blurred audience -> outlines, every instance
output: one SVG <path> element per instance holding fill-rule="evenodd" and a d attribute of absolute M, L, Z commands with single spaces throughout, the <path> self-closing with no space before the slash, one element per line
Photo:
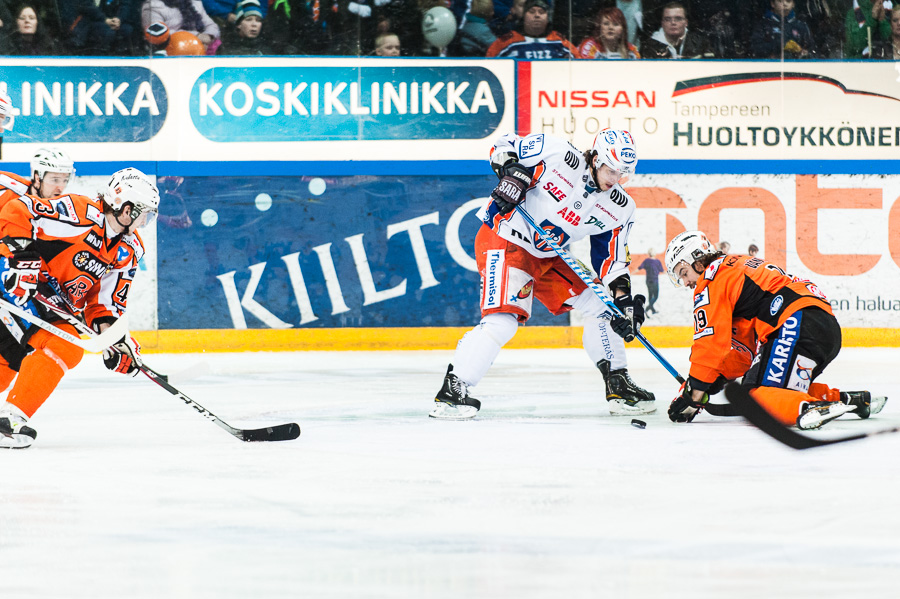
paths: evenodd
<path fill-rule="evenodd" d="M 263 32 L 263 22 L 264 18 L 259 0 L 243 0 L 235 13 L 235 23 L 227 25 L 222 37 L 222 42 L 216 51 L 216 55 L 228 55 L 261 56 L 274 54 Z"/>
<path fill-rule="evenodd" d="M 591 35 L 582 41 L 578 48 L 578 58 L 587 59 L 632 59 L 641 58 L 636 46 L 628 42 L 628 31 L 625 16 L 619 8 L 613 7 L 601 9 L 596 17 L 594 29 Z"/>
<path fill-rule="evenodd" d="M 485 56 L 489 47 L 497 38 L 489 25 L 494 15 L 494 5 L 493 0 L 472 0 L 470 10 L 464 15 L 464 21 L 459 30 L 453 55 L 464 56 Z"/>
<path fill-rule="evenodd" d="M 60 15 L 64 30 L 68 32 L 67 42 L 71 53 L 79 55 L 134 55 L 138 46 L 134 33 L 140 30 L 137 8 L 139 0 L 67 0 L 60 3 Z"/>
<path fill-rule="evenodd" d="M 900 61 L 900 3 L 894 5 L 890 13 L 891 36 L 889 40 L 882 41 L 874 45 L 873 56 L 871 58 Z"/>
<path fill-rule="evenodd" d="M 387 57 L 396 57 L 400 56 L 401 46 L 399 38 L 395 33 L 384 33 L 375 38 L 375 55 Z"/>
<path fill-rule="evenodd" d="M 521 27 L 497 39 L 489 48 L 486 56 L 538 60 L 566 58 L 574 58 L 577 54 L 577 48 L 559 33 L 550 28 L 550 5 L 543 0 L 526 0 L 524 7 L 524 15 L 521 23 Z"/>
<path fill-rule="evenodd" d="M 872 52 L 871 45 L 888 41 L 891 37 L 891 26 L 882 0 L 853 0 L 850 10 L 846 13 L 845 26 L 846 43 L 844 53 L 844 58 L 869 58 Z"/>
<path fill-rule="evenodd" d="M 752 57 L 757 58 L 777 58 L 782 60 L 813 57 L 815 53 L 815 46 L 810 29 L 807 24 L 797 17 L 794 11 L 794 0 L 771 0 L 771 7 L 763 16 L 762 20 L 754 27 L 750 42 Z"/>
<path fill-rule="evenodd" d="M 38 17 L 38 10 L 33 4 L 23 3 L 14 11 L 15 25 L 12 31 L 3 34 L 0 40 L 0 54 L 5 55 L 28 56 L 44 56 L 60 54 L 60 49 L 53 37 L 45 28 Z"/>
<path fill-rule="evenodd" d="M 642 54 L 644 58 L 672 58 L 677 59 L 714 58 L 715 56 L 708 41 L 702 34 L 689 30 L 687 11 L 684 4 L 677 2 L 670 2 L 663 7 L 662 14 L 662 25 L 652 36 L 642 42 Z"/>
<path fill-rule="evenodd" d="M 173 34 L 179 31 L 185 31 L 194 35 L 204 44 L 208 51 L 214 52 L 221 35 L 219 27 L 206 13 L 201 0 L 144 0 L 141 9 L 141 25 L 143 29 L 156 22 L 163 22 Z"/>

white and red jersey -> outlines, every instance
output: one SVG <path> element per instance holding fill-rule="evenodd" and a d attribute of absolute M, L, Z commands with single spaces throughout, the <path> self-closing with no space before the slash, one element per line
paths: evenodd
<path fill-rule="evenodd" d="M 635 202 L 618 183 L 604 192 L 596 187 L 582 152 L 564 140 L 542 134 L 534 134 L 524 137 L 508 134 L 498 139 L 491 153 L 514 153 L 520 164 L 532 171 L 532 180 L 522 204 L 538 225 L 551 234 L 561 247 L 589 236 L 591 245 L 591 262 L 593 268 L 605 285 L 627 272 L 631 259 L 627 244 L 629 234 L 634 223 Z M 492 200 L 478 213 L 484 223 L 501 237 L 525 249 L 534 256 L 540 258 L 554 258 L 556 254 L 515 210 L 503 216 Z"/>
<path fill-rule="evenodd" d="M 103 212 L 103 202 L 73 193 L 46 199 L 25 195 L 9 200 L 0 210 L 0 238 L 32 239 L 28 249 L 39 253 L 45 265 L 39 280 L 47 284 L 77 312 L 83 311 L 87 324 L 91 326 L 99 319 L 108 321 L 118 319 L 125 310 L 129 290 L 138 265 L 144 254 L 144 246 L 138 234 L 117 235 L 112 231 Z M 4 244 L 0 244 L 0 252 L 9 257 L 11 250 Z"/>

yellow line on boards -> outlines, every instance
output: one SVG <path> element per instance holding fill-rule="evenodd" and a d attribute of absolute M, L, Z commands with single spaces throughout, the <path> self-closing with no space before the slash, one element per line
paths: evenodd
<path fill-rule="evenodd" d="M 376 350 L 452 350 L 470 327 L 422 327 L 418 328 L 348 328 L 332 329 L 316 328 L 294 329 L 249 329 L 243 330 L 223 329 L 139 331 L 133 333 L 146 352 L 177 353 L 267 351 L 353 351 Z M 581 348 L 581 327 L 551 326 L 523 326 L 506 347 L 516 349 L 545 348 Z M 844 347 L 900 347 L 900 329 L 870 328 L 843 328 Z M 688 327 L 663 327 L 649 326 L 642 329 L 645 336 L 655 347 L 689 347 L 692 340 L 692 329 Z M 637 341 L 628 346 L 641 346 Z"/>

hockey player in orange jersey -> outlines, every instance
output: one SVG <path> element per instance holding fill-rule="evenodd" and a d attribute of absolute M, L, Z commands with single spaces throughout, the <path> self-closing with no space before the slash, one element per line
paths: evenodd
<path fill-rule="evenodd" d="M 30 162 L 31 175 L 30 179 L 12 173 L 0 171 L 0 209 L 11 199 L 27 194 L 43 198 L 51 198 L 63 194 L 76 170 L 72 159 L 64 152 L 57 148 L 41 148 L 34 156 Z"/>
<path fill-rule="evenodd" d="M 701 231 L 687 231 L 673 238 L 666 251 L 666 267 L 673 284 L 693 288 L 694 328 L 690 374 L 680 394 L 670 405 L 669 416 L 673 422 L 690 422 L 708 401 L 709 395 L 721 391 L 726 381 L 743 376 L 742 384 L 750 388 L 753 398 L 785 426 L 796 424 L 800 429 L 814 429 L 851 411 L 863 419 L 882 410 L 886 397 L 872 397 L 868 391 L 842 392 L 815 381 L 841 349 L 841 330 L 824 295 L 813 282 L 792 277 L 775 264 L 747 255 L 727 255 L 717 250 Z M 755 336 L 756 342 L 752 364 L 738 356 L 736 345 L 746 347 Z M 744 364 L 750 367 L 745 373 L 741 372 Z"/>
<path fill-rule="evenodd" d="M 73 194 L 47 199 L 25 196 L 9 201 L 0 211 L 0 278 L 2 298 L 27 310 L 71 334 L 77 334 L 73 326 L 57 319 L 32 298 L 38 292 L 84 318 L 86 325 L 101 333 L 124 313 L 131 284 L 145 249 L 137 230 L 154 220 L 158 212 L 159 196 L 156 186 L 140 171 L 128 167 L 113 174 L 106 188 L 95 199 Z M 22 361 L 18 378 L 0 354 L 0 384 L 5 388 L 15 377 L 15 382 L 0 410 L 0 448 L 30 447 L 37 434 L 28 421 L 54 390 L 66 372 L 80 362 L 84 350 L 24 321 L 5 315 L 3 319 L 6 329 L 0 329 L 0 336 L 10 336 L 34 349 Z M 135 376 L 141 363 L 138 344 L 128 337 L 103 353 L 106 368 Z"/>

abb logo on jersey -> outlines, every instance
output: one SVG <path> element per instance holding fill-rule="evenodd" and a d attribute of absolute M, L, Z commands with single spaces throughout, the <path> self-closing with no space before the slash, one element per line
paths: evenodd
<path fill-rule="evenodd" d="M 557 212 L 557 214 L 562 216 L 566 221 L 576 226 L 580 224 L 580 216 L 573 212 L 564 208 Z"/>
<path fill-rule="evenodd" d="M 566 198 L 566 194 L 555 185 L 551 182 L 548 181 L 544 186 L 543 189 L 547 191 L 558 201 L 562 201 Z"/>

